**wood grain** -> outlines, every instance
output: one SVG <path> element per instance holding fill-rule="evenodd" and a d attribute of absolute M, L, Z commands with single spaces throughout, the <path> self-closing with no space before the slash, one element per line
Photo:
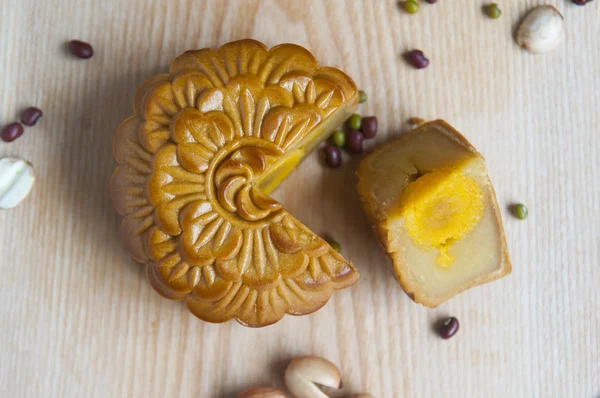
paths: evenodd
<path fill-rule="evenodd" d="M 488 20 L 481 11 L 482 1 L 441 1 L 434 5 L 422 4 L 419 15 L 404 14 L 392 0 L 182 1 L 5 0 L 0 3 L 0 125 L 14 121 L 25 106 L 36 105 L 45 111 L 42 120 L 11 145 L 0 143 L 0 156 L 20 156 L 34 163 L 39 178 L 30 197 L 16 209 L 0 212 L 0 397 L 232 397 L 244 388 L 260 384 L 282 386 L 282 372 L 289 359 L 300 354 L 321 355 L 342 367 L 344 390 L 330 395 L 338 397 L 365 390 L 379 397 L 597 397 L 600 393 L 600 59 L 600 3 L 575 8 L 568 0 L 550 0 L 565 14 L 568 41 L 553 53 L 535 56 L 520 49 L 511 38 L 518 20 L 539 0 L 502 1 L 503 15 L 499 20 Z M 115 164 L 110 141 L 119 122 L 130 114 L 136 87 L 153 74 L 164 71 L 175 56 L 190 48 L 212 47 L 248 36 L 272 45 L 289 41 L 308 47 L 322 63 L 343 68 L 370 96 L 360 113 L 378 115 L 380 124 L 379 144 L 405 131 L 408 117 L 445 118 L 467 136 L 486 157 L 501 207 L 518 200 L 528 205 L 531 215 L 524 223 L 503 212 L 514 269 L 511 277 L 474 289 L 432 311 L 411 302 L 396 283 L 362 213 L 354 189 L 357 158 L 347 159 L 342 170 L 324 169 L 314 154 L 274 194 L 291 212 L 315 231 L 333 235 L 363 274 L 360 283 L 338 294 L 320 311 L 305 317 L 286 317 L 275 326 L 254 330 L 232 323 L 217 325 L 201 323 L 179 304 L 162 299 L 149 287 L 142 268 L 129 259 L 117 236 L 119 220 L 110 203 L 106 187 Z M 460 318 L 460 334 L 447 342 L 436 337 L 430 325 L 448 313 Z M 432 60 L 429 69 L 412 71 L 399 57 L 402 50 L 421 48 Z M 65 42 L 74 38 L 91 42 L 96 50 L 92 60 L 73 59 L 65 51 Z"/>

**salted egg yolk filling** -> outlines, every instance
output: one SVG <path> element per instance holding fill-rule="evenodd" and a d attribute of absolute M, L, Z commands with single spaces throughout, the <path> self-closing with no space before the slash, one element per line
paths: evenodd
<path fill-rule="evenodd" d="M 484 202 L 482 190 L 475 180 L 462 173 L 461 165 L 454 165 L 427 173 L 407 185 L 400 197 L 397 205 L 392 212 L 392 216 L 401 216 L 404 220 L 404 227 L 416 244 L 427 249 L 433 249 L 439 252 L 436 262 L 439 267 L 449 267 L 453 261 L 453 256 L 449 253 L 449 249 L 453 243 L 462 239 L 481 219 L 483 214 Z"/>

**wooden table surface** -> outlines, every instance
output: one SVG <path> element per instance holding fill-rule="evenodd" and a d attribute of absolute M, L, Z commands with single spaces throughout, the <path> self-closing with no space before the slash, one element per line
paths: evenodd
<path fill-rule="evenodd" d="M 241 389 L 260 384 L 282 386 L 282 371 L 293 356 L 311 354 L 326 357 L 343 370 L 344 390 L 328 392 L 338 398 L 366 390 L 377 397 L 600 397 L 600 1 L 578 8 L 566 0 L 551 0 L 564 14 L 568 38 L 555 52 L 537 56 L 520 49 L 512 38 L 517 21 L 539 0 L 500 1 L 504 14 L 496 21 L 483 16 L 480 0 L 423 2 L 417 15 L 404 14 L 393 0 L 182 1 L 4 0 L 0 1 L 0 125 L 14 121 L 25 106 L 36 105 L 45 111 L 42 120 L 12 144 L 0 143 L 0 156 L 19 156 L 33 162 L 39 176 L 31 196 L 17 208 L 0 213 L 0 397 L 234 397 Z M 186 49 L 210 47 L 250 36 L 271 46 L 288 41 L 308 47 L 322 64 L 342 67 L 370 96 L 359 112 L 379 116 L 380 132 L 372 147 L 406 132 L 408 117 L 443 118 L 461 130 L 486 157 L 503 215 L 514 270 L 509 277 L 471 290 L 432 310 L 411 302 L 397 284 L 359 206 L 354 186 L 357 158 L 346 159 L 343 169 L 324 169 L 313 154 L 274 194 L 297 217 L 314 230 L 335 237 L 363 275 L 358 284 L 336 294 L 322 310 L 305 317 L 287 316 L 274 326 L 251 330 L 234 322 L 218 325 L 203 323 L 189 314 L 182 304 L 161 299 L 148 285 L 143 267 L 130 260 L 119 240 L 119 220 L 106 191 L 113 168 L 112 137 L 119 122 L 130 114 L 135 90 L 146 78 L 166 70 L 171 60 Z M 461 332 L 446 342 L 435 336 L 431 324 L 449 314 L 461 319 Z M 96 52 L 91 60 L 77 60 L 65 52 L 65 43 L 73 38 L 92 42 Z M 398 54 L 412 48 L 422 49 L 432 61 L 428 69 L 417 71 L 406 65 Z M 531 213 L 526 221 L 515 220 L 505 208 L 515 201 L 526 203 Z"/>

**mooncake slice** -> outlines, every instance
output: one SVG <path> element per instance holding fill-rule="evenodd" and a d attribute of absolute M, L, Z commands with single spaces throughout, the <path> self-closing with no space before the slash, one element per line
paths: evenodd
<path fill-rule="evenodd" d="M 361 161 L 357 172 L 359 179 L 357 187 L 360 199 L 382 245 L 392 261 L 395 273 L 403 288 L 413 300 L 430 307 L 435 307 L 464 290 L 502 277 L 510 273 L 511 267 L 500 213 L 494 190 L 488 176 L 484 159 L 463 136 L 444 121 L 439 120 L 426 124 L 375 150 Z"/>

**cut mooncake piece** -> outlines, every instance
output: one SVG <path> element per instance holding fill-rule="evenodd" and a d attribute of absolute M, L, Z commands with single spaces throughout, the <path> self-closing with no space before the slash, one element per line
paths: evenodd
<path fill-rule="evenodd" d="M 358 91 L 352 79 L 338 69 L 319 66 L 311 53 L 298 45 L 282 44 L 269 50 L 261 43 L 250 39 L 224 44 L 219 50 L 206 49 L 186 52 L 174 61 L 168 74 L 152 77 L 141 86 L 135 98 L 134 115 L 121 123 L 114 140 L 114 150 L 118 165 L 111 180 L 110 191 L 115 207 L 123 216 L 122 239 L 134 258 L 146 264 L 148 277 L 156 291 L 169 299 L 184 300 L 192 313 L 206 321 L 223 322 L 234 318 L 246 326 L 259 327 L 275 323 L 286 314 L 302 315 L 315 311 L 326 303 L 334 290 L 352 285 L 360 277 L 353 265 L 284 209 L 281 204 L 267 196 L 305 157 L 354 111 L 358 102 Z"/>
<path fill-rule="evenodd" d="M 463 136 L 444 121 L 438 120 L 423 125 L 394 141 L 375 150 L 361 161 L 357 172 L 359 179 L 357 188 L 360 199 L 382 245 L 391 258 L 395 273 L 403 288 L 413 300 L 429 307 L 435 307 L 464 290 L 497 279 L 510 273 L 511 267 L 501 217 L 494 190 L 488 176 L 484 159 Z"/>

